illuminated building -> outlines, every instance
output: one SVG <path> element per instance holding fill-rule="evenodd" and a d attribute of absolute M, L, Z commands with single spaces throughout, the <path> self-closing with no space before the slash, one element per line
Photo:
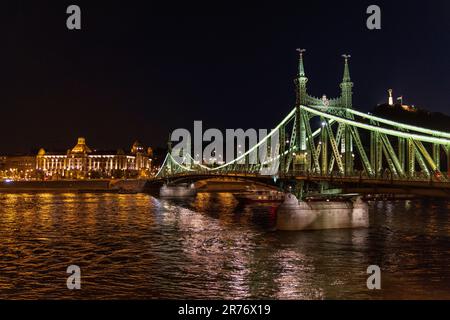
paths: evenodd
<path fill-rule="evenodd" d="M 68 150 L 65 154 L 48 152 L 41 148 L 36 157 L 36 172 L 42 177 L 56 179 L 77 179 L 100 178 L 114 178 L 143 177 L 148 176 L 151 168 L 151 148 L 145 151 L 143 147 L 139 142 L 135 142 L 131 148 L 130 153 L 126 153 L 120 149 L 115 152 L 101 152 L 93 150 L 87 146 L 85 139 L 80 136 L 77 143 L 73 148 Z"/>
<path fill-rule="evenodd" d="M 10 156 L 0 156 L 0 177 L 5 178 L 14 178 L 27 179 L 33 177 L 35 174 L 36 160 L 36 156 L 24 155 L 12 155 Z"/>

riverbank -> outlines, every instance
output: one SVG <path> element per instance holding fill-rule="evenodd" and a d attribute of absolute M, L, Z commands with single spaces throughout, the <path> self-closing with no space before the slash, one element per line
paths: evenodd
<path fill-rule="evenodd" d="M 136 186 L 140 186 L 146 181 L 140 180 L 121 180 L 99 179 L 94 180 L 62 180 L 40 181 L 2 181 L 0 184 L 0 193 L 40 192 L 54 192 L 58 193 L 71 192 L 119 192 L 123 190 L 127 191 L 132 189 Z"/>

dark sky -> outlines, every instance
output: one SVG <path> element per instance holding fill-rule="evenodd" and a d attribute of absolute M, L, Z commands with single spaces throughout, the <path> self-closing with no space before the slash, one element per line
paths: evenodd
<path fill-rule="evenodd" d="M 405 103 L 414 104 L 435 111 L 450 113 L 450 5 L 448 1 L 409 2 L 403 1 L 376 2 L 382 9 L 382 30 L 371 31 L 366 28 L 366 8 L 373 2 L 359 1 L 297 1 L 293 4 L 281 4 L 277 1 L 248 3 L 225 1 L 194 2 L 116 1 L 2 1 L 0 28 L 0 76 L 1 138 L 0 153 L 28 152 L 34 148 L 65 149 L 74 145 L 77 136 L 84 136 L 92 148 L 111 149 L 130 146 L 137 138 L 147 145 L 164 146 L 171 129 L 182 127 L 191 129 L 195 120 L 203 120 L 205 127 L 230 128 L 270 128 L 277 124 L 293 106 L 295 99 L 293 83 L 297 68 L 297 47 L 307 48 L 305 63 L 310 94 L 337 96 L 343 67 L 341 53 L 352 54 L 350 69 L 354 87 L 354 107 L 366 111 L 386 99 L 386 89 L 393 87 L 395 96 L 404 95 Z M 69 31 L 66 27 L 66 9 L 69 4 L 78 4 L 82 11 L 82 31 Z"/>

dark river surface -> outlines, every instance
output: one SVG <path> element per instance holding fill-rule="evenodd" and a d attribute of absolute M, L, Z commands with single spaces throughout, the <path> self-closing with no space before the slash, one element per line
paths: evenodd
<path fill-rule="evenodd" d="M 230 193 L 201 193 L 191 200 L 161 200 L 146 194 L 0 194 L 0 299 L 153 299 L 158 298 L 275 299 L 413 299 L 450 298 L 450 201 L 400 201 L 370 202 L 370 228 L 358 229 L 291 232 L 273 230 L 276 218 L 275 209 L 269 206 L 249 206 L 238 204 Z M 368 290 L 366 285 L 368 265 L 379 265 L 381 269 L 381 290 Z M 81 269 L 81 290 L 67 290 L 68 265 L 78 265 Z"/>

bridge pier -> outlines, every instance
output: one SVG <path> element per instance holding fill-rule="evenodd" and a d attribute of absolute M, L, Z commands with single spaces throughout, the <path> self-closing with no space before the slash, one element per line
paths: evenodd
<path fill-rule="evenodd" d="M 304 181 L 302 180 L 295 183 L 295 189 L 294 193 L 297 199 L 303 199 L 304 189 Z"/>
<path fill-rule="evenodd" d="M 284 202 L 277 208 L 277 221 L 276 226 L 277 230 L 295 231 L 306 230 L 314 230 L 335 229 L 368 227 L 369 223 L 368 214 L 368 205 L 360 197 L 354 201 L 312 201 L 310 202 L 300 201 L 292 194 L 288 194 Z"/>

